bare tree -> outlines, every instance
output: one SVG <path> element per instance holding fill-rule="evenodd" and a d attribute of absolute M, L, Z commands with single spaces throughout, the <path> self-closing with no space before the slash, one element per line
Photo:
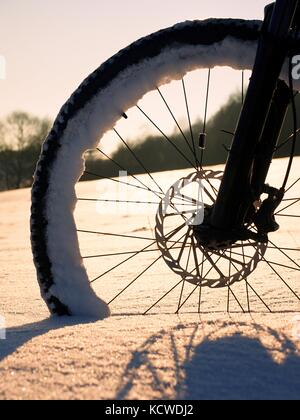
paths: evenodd
<path fill-rule="evenodd" d="M 14 112 L 7 117 L 0 125 L 0 174 L 2 183 L 5 189 L 15 188 L 19 188 L 30 185 L 36 162 L 39 154 L 42 141 L 44 140 L 50 128 L 51 122 L 47 119 L 40 119 L 23 112 Z"/>

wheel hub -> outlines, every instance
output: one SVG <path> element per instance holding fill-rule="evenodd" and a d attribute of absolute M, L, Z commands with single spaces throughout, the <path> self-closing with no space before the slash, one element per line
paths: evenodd
<path fill-rule="evenodd" d="M 243 241 L 252 240 L 259 242 L 268 242 L 267 234 L 260 234 L 255 232 L 250 229 L 243 227 L 239 229 L 231 230 L 223 230 L 213 227 L 210 223 L 211 214 L 213 209 L 213 205 L 209 207 L 206 207 L 204 219 L 203 223 L 200 225 L 193 226 L 193 234 L 197 241 L 198 245 L 206 248 L 209 250 L 222 250 L 227 249 L 239 241 Z"/>

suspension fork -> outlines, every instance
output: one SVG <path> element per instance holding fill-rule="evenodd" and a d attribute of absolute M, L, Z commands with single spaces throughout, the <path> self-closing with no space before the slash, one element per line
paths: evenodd
<path fill-rule="evenodd" d="M 257 148 L 253 164 L 251 179 L 251 191 L 254 202 L 255 201 L 259 200 L 260 196 L 265 192 L 265 183 L 276 148 L 283 126 L 289 106 L 291 102 L 291 92 L 289 86 L 283 81 L 279 79 L 277 86 L 263 132 L 262 136 Z"/>
<path fill-rule="evenodd" d="M 267 145 L 267 133 L 263 136 L 264 131 L 269 125 L 274 113 L 274 101 L 272 107 L 272 103 L 281 71 L 287 55 L 287 47 L 286 40 L 289 33 L 298 4 L 298 0 L 277 0 L 271 12 L 266 13 L 252 76 L 231 148 L 218 196 L 212 213 L 211 224 L 214 228 L 229 230 L 240 229 L 244 224 L 249 208 L 253 202 L 253 192 L 252 188 L 255 183 L 261 184 L 267 172 L 274 150 L 275 139 L 273 134 L 272 145 L 268 146 L 269 155 L 264 157 L 263 169 L 259 176 L 254 174 L 253 169 L 257 169 L 261 158 L 256 158 L 257 152 L 261 140 Z M 281 110 L 281 126 L 286 110 L 284 105 Z M 252 186 L 252 179 L 255 180 Z"/>

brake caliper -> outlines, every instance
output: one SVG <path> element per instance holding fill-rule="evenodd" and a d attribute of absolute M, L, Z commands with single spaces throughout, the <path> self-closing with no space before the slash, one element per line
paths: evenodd
<path fill-rule="evenodd" d="M 258 230 L 258 232 L 266 234 L 270 232 L 274 232 L 279 230 L 280 226 L 275 219 L 275 212 L 278 207 L 282 201 L 285 193 L 284 189 L 277 189 L 268 185 L 265 185 L 264 193 L 268 194 L 268 198 L 264 200 L 254 217 L 254 222 Z"/>

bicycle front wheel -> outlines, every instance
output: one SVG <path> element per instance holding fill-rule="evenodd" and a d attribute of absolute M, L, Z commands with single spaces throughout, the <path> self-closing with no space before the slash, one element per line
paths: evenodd
<path fill-rule="evenodd" d="M 159 88 L 175 79 L 181 83 L 185 94 L 184 76 L 195 69 L 212 69 L 218 66 L 227 66 L 237 70 L 251 70 L 255 57 L 261 22 L 223 19 L 212 19 L 204 21 L 185 22 L 143 38 L 118 53 L 100 67 L 85 80 L 62 108 L 46 141 L 37 167 L 32 193 L 31 233 L 33 254 L 42 295 L 52 314 L 64 315 L 87 315 L 103 318 L 109 315 L 109 309 L 106 303 L 96 294 L 91 282 L 112 272 L 105 263 L 97 264 L 104 272 L 92 277 L 87 273 L 86 264 L 87 260 L 80 250 L 78 234 L 91 233 L 93 229 L 83 229 L 75 223 L 74 213 L 78 200 L 75 190 L 76 184 L 83 174 L 88 175 L 83 156 L 87 150 L 99 149 L 99 141 L 131 109 L 137 105 L 139 100 L 148 92 L 158 90 L 164 100 Z M 130 234 L 124 230 L 114 233 L 108 228 L 101 237 L 103 246 L 108 235 L 125 242 L 118 253 L 113 253 L 117 268 L 120 264 L 116 259 L 121 257 L 131 264 L 135 256 L 147 256 L 147 266 L 136 265 L 137 272 L 131 268 L 126 271 L 133 278 L 119 289 L 127 290 L 135 278 L 140 280 L 142 272 L 146 273 L 151 265 L 148 256 L 160 250 L 155 259 L 165 260 L 173 272 L 185 280 L 188 275 L 191 284 L 199 285 L 199 269 L 193 270 L 189 268 L 188 254 L 193 254 L 192 238 L 172 225 L 168 227 L 166 218 L 160 221 L 159 227 Z M 221 174 L 204 171 L 200 164 L 192 137 L 187 139 L 186 153 L 177 145 L 178 152 L 185 161 L 190 170 L 188 175 L 176 176 L 173 183 L 180 186 L 179 179 L 185 179 L 187 183 L 204 182 L 209 202 L 217 189 Z M 155 173 L 155 164 L 151 171 L 132 150 L 121 135 L 116 131 L 119 138 L 145 174 L 137 179 L 137 171 L 133 174 L 135 187 L 143 189 L 154 197 L 153 203 L 158 208 L 165 196 L 166 190 L 162 188 Z M 170 259 L 170 247 L 182 249 L 183 245 L 188 249 L 185 259 L 185 267 L 180 270 Z M 190 198 L 176 203 L 186 209 L 179 212 L 182 221 L 186 222 L 188 215 L 193 213 L 193 205 L 197 204 L 197 198 Z M 216 275 L 205 279 L 208 287 L 222 286 L 221 276 Z M 239 269 L 234 274 L 227 276 L 226 284 L 242 279 Z M 104 252 L 100 245 L 95 254 L 109 256 L 110 252 Z M 155 125 L 149 115 L 139 106 L 139 111 Z M 130 236 L 137 247 L 137 251 L 129 246 Z M 113 177 L 93 174 L 104 180 Z M 93 230 L 100 235 L 102 228 Z M 145 178 L 152 182 L 151 189 Z M 260 248 L 255 254 L 264 253 Z M 119 169 L 127 169 L 119 163 Z M 187 98 L 185 95 L 186 107 L 188 112 Z M 145 238 L 144 246 L 139 245 Z M 116 221 L 116 229 L 121 227 Z M 207 255 L 206 260 L 210 261 L 211 257 Z M 158 210 L 156 221 L 160 218 Z M 168 142 L 168 135 L 163 139 Z M 174 190 L 168 189 L 169 195 Z M 201 258 L 195 254 L 194 259 Z M 136 204 L 142 201 L 135 199 Z M 155 162 L 158 156 L 153 156 Z M 101 198 L 96 201 L 101 204 Z M 126 275 L 122 273 L 123 280 Z"/>

